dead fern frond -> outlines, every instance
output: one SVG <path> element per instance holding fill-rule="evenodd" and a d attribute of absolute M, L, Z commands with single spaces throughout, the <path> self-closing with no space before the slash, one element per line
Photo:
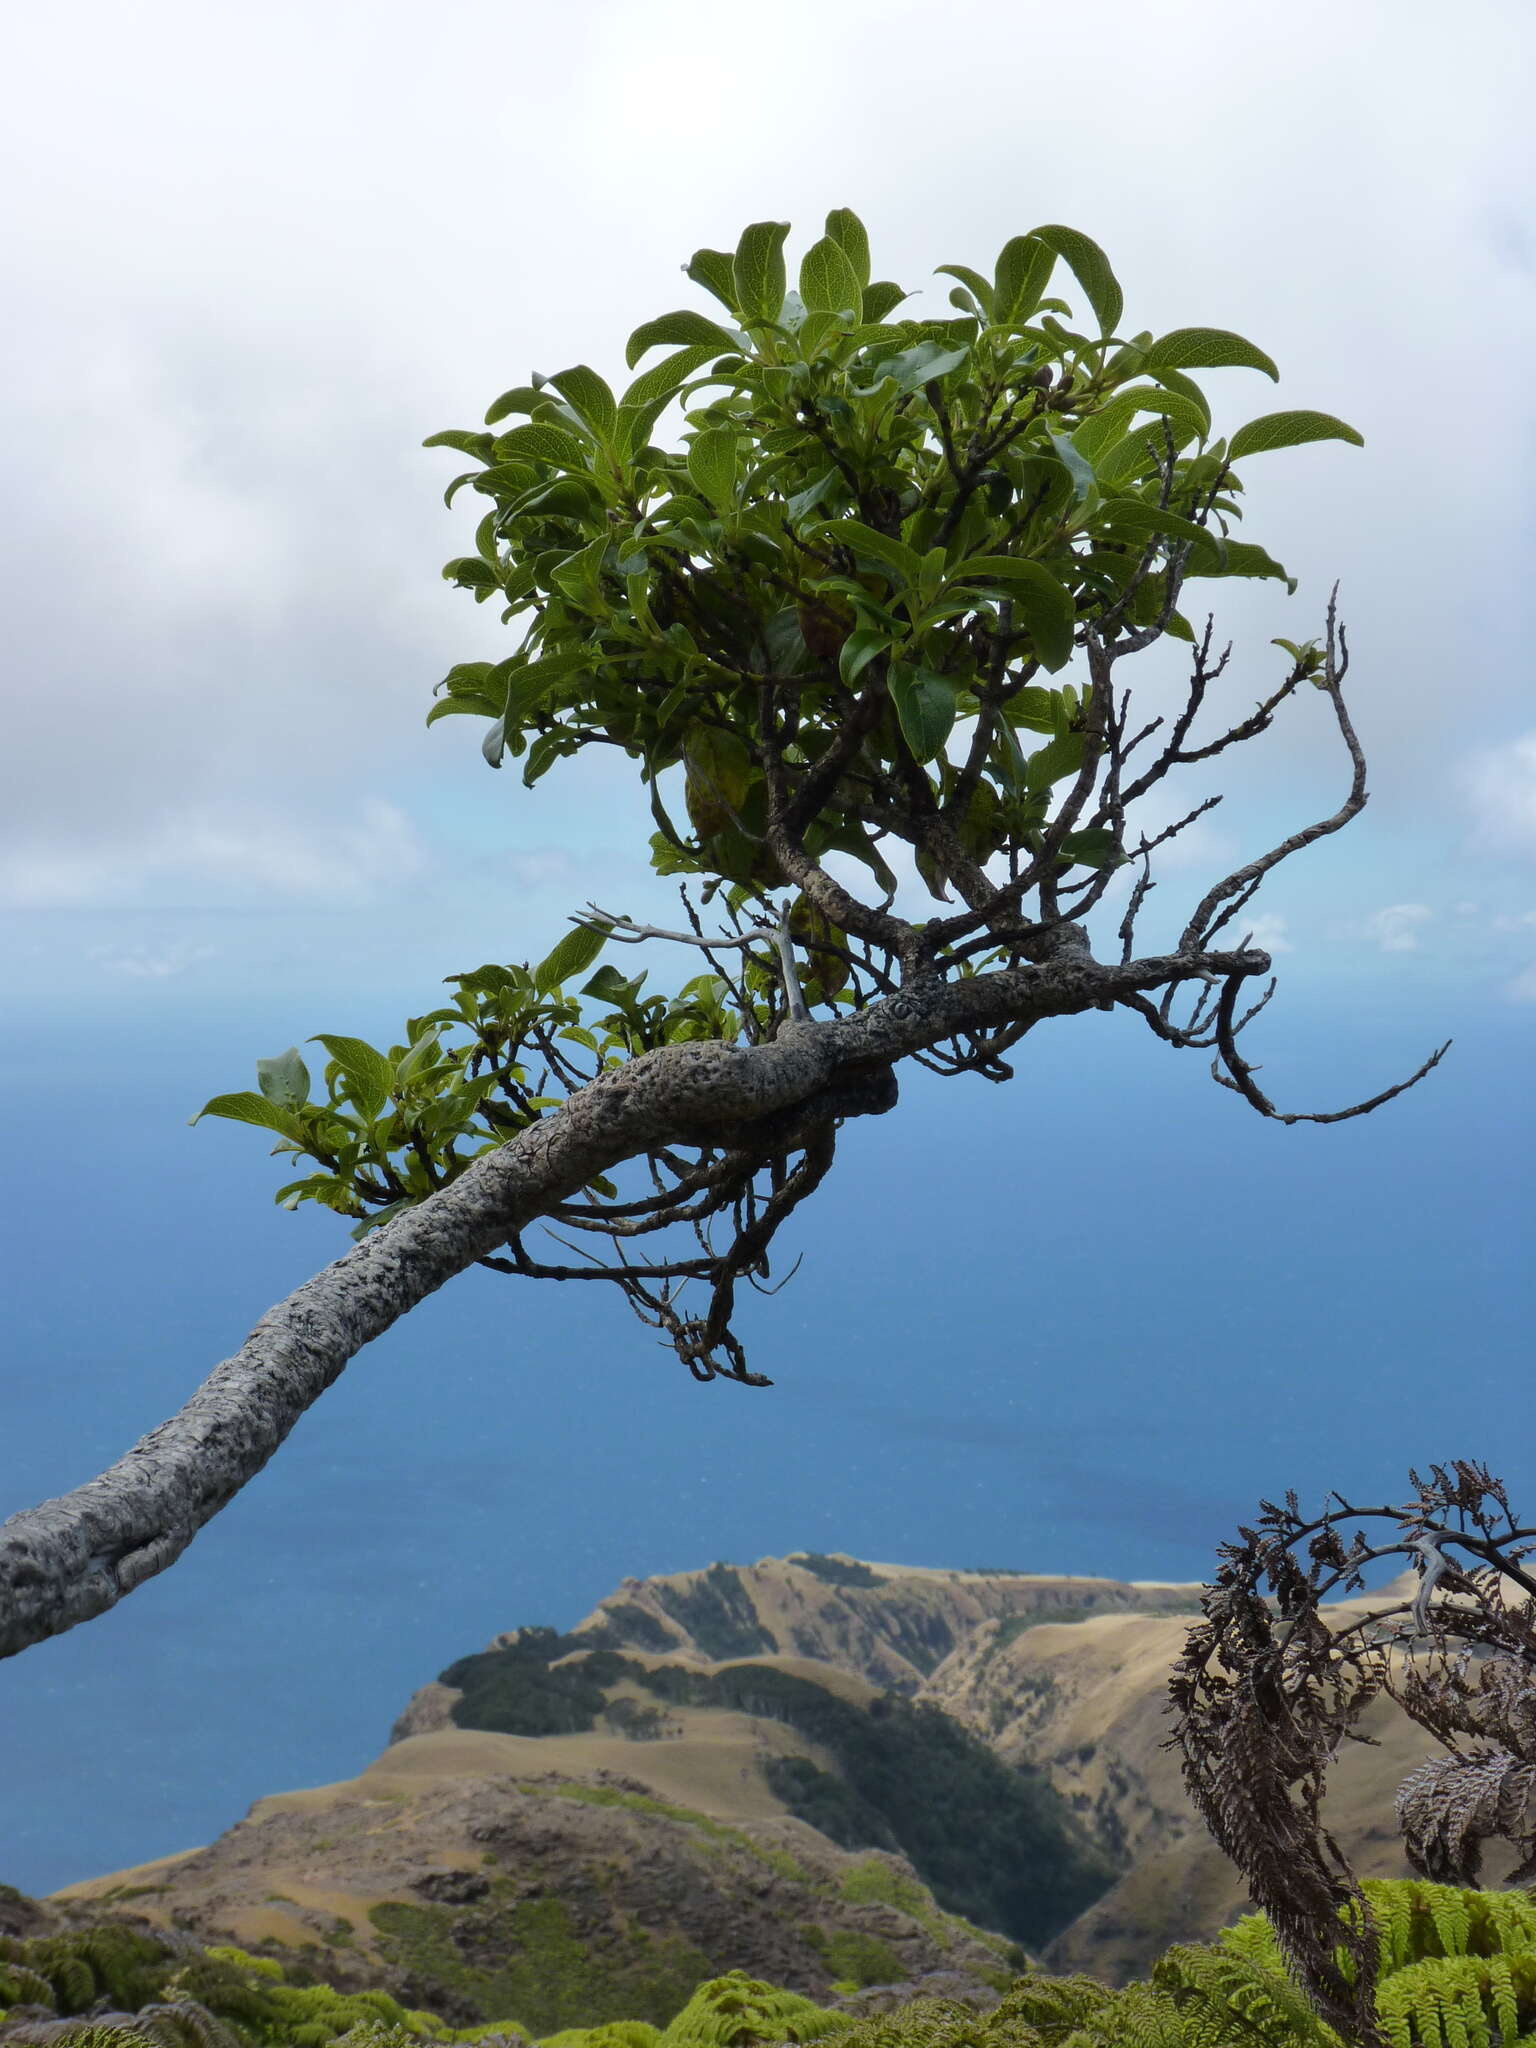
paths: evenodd
<path fill-rule="evenodd" d="M 1536 1863 L 1536 1832 L 1531 1811 L 1536 1768 L 1501 1748 L 1483 1748 L 1466 1755 L 1453 1753 L 1425 1760 L 1402 1782 L 1394 1801 L 1408 1859 L 1433 1882 L 1470 1887 L 1478 1882 L 1484 1841 L 1496 1838 L 1514 1842 L 1524 1851 L 1524 1865 L 1514 1881 L 1525 1882 Z"/>

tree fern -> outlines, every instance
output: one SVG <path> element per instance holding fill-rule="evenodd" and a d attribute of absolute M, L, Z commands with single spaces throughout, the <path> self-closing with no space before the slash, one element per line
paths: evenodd
<path fill-rule="evenodd" d="M 23 2004 L 44 2006 L 52 2011 L 57 2012 L 56 1994 L 50 1980 L 21 1960 L 12 1961 L 0 1960 L 0 2009 Z"/>
<path fill-rule="evenodd" d="M 1395 2048 L 1509 2048 L 1536 2023 L 1536 1957 L 1460 1955 L 1427 1959 L 1396 1971 L 1377 1993 L 1381 2031 Z"/>
<path fill-rule="evenodd" d="M 1030 1972 L 1014 1982 L 991 2017 L 994 2031 L 1002 2034 L 1014 2023 L 1034 2030 L 1045 2043 L 1056 2044 L 1077 2030 L 1085 2029 L 1115 1994 L 1099 1981 L 1084 1976 L 1056 1977 Z"/>
<path fill-rule="evenodd" d="M 543 2039 L 538 2048 L 658 2048 L 662 2038 L 661 2030 L 646 2021 L 616 2021 L 585 2029 L 567 2029 Z"/>
<path fill-rule="evenodd" d="M 12 2022 L 3 2027 L 3 2038 L 9 2044 L 17 2044 L 17 2048 L 165 2048 L 149 2031 L 139 2029 L 136 2015 L 112 2014 L 97 2019 L 51 2020 Z"/>
<path fill-rule="evenodd" d="M 1337 2048 L 1338 2037 L 1314 2012 L 1299 1984 L 1285 1971 L 1244 1952 L 1240 1945 L 1175 1945 L 1154 1965 L 1153 1984 L 1169 1994 L 1193 2035 L 1215 2041 L 1236 2039 L 1283 2048 Z"/>
<path fill-rule="evenodd" d="M 807 1998 L 780 1989 L 736 1971 L 701 1984 L 683 2009 L 674 2018 L 662 2036 L 664 2048 L 749 2048 L 754 2042 L 809 2042 L 848 2028 L 852 2024 L 847 2014 L 823 2009 Z"/>

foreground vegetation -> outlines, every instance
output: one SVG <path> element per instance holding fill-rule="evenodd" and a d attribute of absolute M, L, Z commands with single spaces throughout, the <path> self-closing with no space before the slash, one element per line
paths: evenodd
<path fill-rule="evenodd" d="M 699 1984 L 664 2028 L 639 2020 L 548 2034 L 538 2048 L 754 2048 L 757 2043 L 810 2043 L 837 2035 L 837 2048 L 1240 2048 L 1338 2048 L 1343 2038 L 1316 2016 L 1291 1974 L 1265 1916 L 1252 1914 L 1208 1944 L 1174 1946 L 1156 1963 L 1150 1979 L 1113 1990 L 1086 1977 L 1017 1976 L 990 2013 L 944 1998 L 916 1998 L 894 2010 L 854 2016 L 735 1972 Z M 187 1936 L 108 1923 L 26 1939 L 0 1935 L 0 2040 L 41 2048 L 421 2048 L 449 2042 L 520 2048 L 534 2037 L 510 2015 L 458 2030 L 377 1990 L 344 1994 L 325 1984 L 293 1982 L 282 1964 L 232 1947 L 202 1948 Z M 1369 1881 L 1363 1886 L 1377 1943 L 1376 2021 L 1390 2048 L 1515 2048 L 1536 2036 L 1536 1904 L 1526 1892 L 1494 1893 L 1411 1881 Z"/>

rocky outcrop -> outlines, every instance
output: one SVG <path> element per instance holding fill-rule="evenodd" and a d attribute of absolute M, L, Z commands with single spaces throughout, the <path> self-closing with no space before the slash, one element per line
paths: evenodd
<path fill-rule="evenodd" d="M 453 1726 L 452 1708 L 462 1695 L 458 1689 L 434 1681 L 416 1691 L 392 1727 L 389 1739 L 391 1744 Z"/>

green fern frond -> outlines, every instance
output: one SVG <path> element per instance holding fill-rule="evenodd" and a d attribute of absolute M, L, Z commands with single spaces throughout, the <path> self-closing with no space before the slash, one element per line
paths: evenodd
<path fill-rule="evenodd" d="M 244 2048 L 240 2036 L 227 2024 L 198 2002 L 185 1998 L 174 2002 L 148 2004 L 139 2009 L 135 2019 L 135 2029 L 146 2033 L 162 2048 Z"/>
<path fill-rule="evenodd" d="M 1220 1931 L 1216 1939 L 1220 1946 L 1242 1955 L 1258 1966 L 1275 1971 L 1286 1971 L 1285 1957 L 1267 1917 L 1262 1912 L 1243 1915 L 1235 1924 Z"/>
<path fill-rule="evenodd" d="M 945 1998 L 917 1997 L 888 2012 L 863 2016 L 837 2035 L 835 2048 L 1034 2048 L 1046 2038 L 1024 2022 L 1016 2019 L 1009 2030 L 997 2027 L 998 2012 L 983 2015 L 967 2004 Z M 1054 2048 L 1103 2048 L 1101 2043 L 1076 2030 L 1058 2040 Z"/>
<path fill-rule="evenodd" d="M 662 2031 L 650 2023 L 638 2021 L 615 2021 L 584 2029 L 568 2029 L 544 2039 L 538 2048 L 657 2048 L 662 2039 Z"/>
<path fill-rule="evenodd" d="M 817 2007 L 810 1999 L 777 1988 L 736 1971 L 701 1984 L 681 2012 L 676 2015 L 662 2036 L 664 2048 L 748 2048 L 755 2042 L 810 2042 L 849 2028 L 853 2023 L 847 2014 Z"/>
<path fill-rule="evenodd" d="M 43 2005 L 56 2013 L 58 2009 L 53 1985 L 46 1977 L 20 1960 L 0 1962 L 0 2006 L 23 2004 Z"/>
<path fill-rule="evenodd" d="M 1119 1991 L 1084 2031 L 1097 2048 L 1203 2048 L 1200 2032 L 1172 1996 L 1159 1987 L 1133 1982 Z"/>
<path fill-rule="evenodd" d="M 285 1971 L 283 1965 L 274 1959 L 254 1956 L 238 1947 L 230 1945 L 209 1946 L 205 1953 L 211 1958 L 276 1982 L 285 1982 Z"/>
<path fill-rule="evenodd" d="M 1086 1976 L 1052 1977 L 1030 1971 L 1014 1982 L 990 2017 L 994 2033 L 1004 2037 L 1018 2024 L 1034 2029 L 1045 2042 L 1056 2043 L 1076 2029 L 1086 2028 L 1114 1995 L 1108 1987 Z"/>
<path fill-rule="evenodd" d="M 1336 2048 L 1337 2036 L 1317 2016 L 1302 1991 L 1285 1970 L 1256 1959 L 1236 1944 L 1175 1945 L 1153 1966 L 1153 1984 L 1167 1993 L 1193 2027 L 1209 2021 L 1211 2040 L 1237 2037 L 1282 2048 Z"/>
<path fill-rule="evenodd" d="M 57 2021 L 35 2023 L 39 2036 L 46 2027 L 48 2048 L 162 2048 L 150 2034 L 138 2029 L 136 2020 L 124 2015 L 114 2020 L 88 2020 L 82 2018 L 56 2032 Z M 23 2048 L 29 2048 L 35 2037 L 32 2027 L 26 2022 L 7 2026 L 7 2040 Z"/>

